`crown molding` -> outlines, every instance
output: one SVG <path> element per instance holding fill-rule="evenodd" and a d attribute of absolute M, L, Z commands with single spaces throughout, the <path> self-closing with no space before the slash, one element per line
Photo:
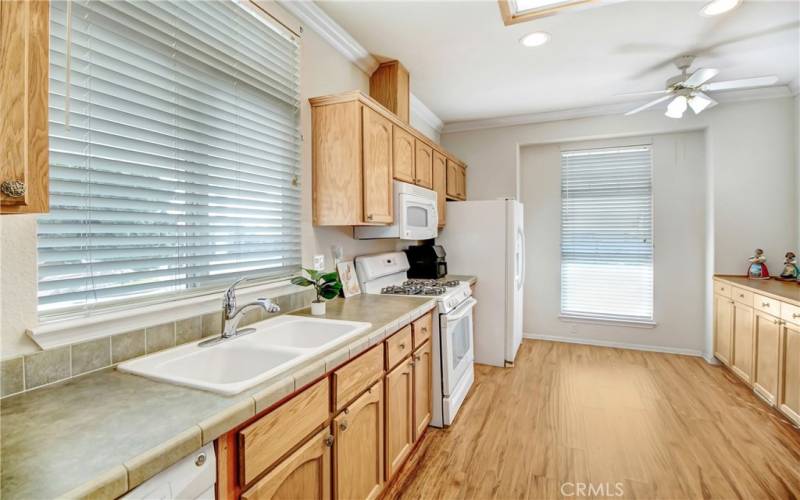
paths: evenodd
<path fill-rule="evenodd" d="M 345 30 L 312 1 L 308 0 L 280 0 L 280 4 L 287 10 L 299 19 L 302 23 L 316 32 L 327 42 L 368 75 L 372 74 L 378 66 L 378 61 Z"/>
<path fill-rule="evenodd" d="M 421 101 L 413 94 L 410 94 L 410 112 L 438 133 L 442 132 L 444 125 L 443 121 Z"/>
<path fill-rule="evenodd" d="M 647 100 L 637 100 L 577 108 L 482 119 L 452 122 L 445 123 L 441 133 L 445 134 L 485 129 L 500 128 L 598 116 L 622 114 L 639 105 L 644 104 Z M 720 103 L 777 98 L 795 95 L 788 84 L 754 89 L 747 89 L 716 94 L 712 96 Z"/>

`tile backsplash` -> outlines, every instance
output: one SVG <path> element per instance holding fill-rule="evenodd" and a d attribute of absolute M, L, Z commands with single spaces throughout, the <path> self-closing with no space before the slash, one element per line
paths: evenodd
<path fill-rule="evenodd" d="M 108 367 L 133 358 L 197 340 L 207 336 L 220 334 L 222 326 L 222 313 L 205 314 L 146 328 L 38 352 L 28 355 L 0 361 L 0 397 L 6 397 Z M 242 326 L 299 309 L 307 307 L 314 298 L 313 290 L 307 289 L 273 297 L 282 310 L 278 313 L 266 313 L 258 308 L 246 313 L 240 324 Z"/>

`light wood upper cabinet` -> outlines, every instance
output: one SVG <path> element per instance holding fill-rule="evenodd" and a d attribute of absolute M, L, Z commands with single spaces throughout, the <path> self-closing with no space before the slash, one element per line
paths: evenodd
<path fill-rule="evenodd" d="M 393 222 L 392 157 L 393 142 L 392 137 L 392 125 L 390 121 L 369 108 L 363 107 L 363 167 L 364 189 L 363 196 L 364 216 L 367 223 L 389 223 Z"/>
<path fill-rule="evenodd" d="M 733 301 L 729 298 L 722 295 L 715 295 L 715 305 L 714 328 L 715 337 L 714 348 L 714 353 L 716 357 L 726 365 L 730 365 L 732 352 L 733 316 Z"/>
<path fill-rule="evenodd" d="M 413 411 L 414 421 L 414 441 L 416 442 L 424 432 L 430 423 L 432 415 L 432 366 L 431 345 L 431 341 L 427 341 L 413 353 L 414 407 Z"/>
<path fill-rule="evenodd" d="M 780 341 L 781 331 L 780 320 L 772 315 L 757 311 L 755 317 L 756 351 L 753 384 L 754 390 L 763 398 L 771 404 L 776 404 L 778 391 L 780 355 Z"/>
<path fill-rule="evenodd" d="M 49 158 L 48 133 L 48 95 L 49 1 L 1 1 L 0 6 L 0 109 L 2 113 L 0 124 L 0 214 L 48 212 L 49 204 L 48 182 Z"/>
<path fill-rule="evenodd" d="M 415 183 L 415 140 L 413 136 L 402 128 L 394 126 L 393 150 L 394 174 L 394 178 L 401 181 L 411 183 Z"/>
<path fill-rule="evenodd" d="M 386 480 L 391 479 L 405 460 L 412 448 L 414 440 L 413 399 L 414 388 L 413 379 L 413 369 L 410 357 L 394 369 L 386 377 Z"/>
<path fill-rule="evenodd" d="M 732 359 L 731 368 L 742 380 L 749 384 L 752 384 L 752 373 L 754 353 L 754 348 L 755 326 L 754 321 L 755 317 L 753 308 L 736 302 L 734 305 Z"/>
<path fill-rule="evenodd" d="M 458 200 L 466 200 L 466 168 L 455 161 L 448 158 L 447 161 L 447 165 L 446 194 L 449 199 Z"/>
<path fill-rule="evenodd" d="M 384 427 L 383 384 L 380 380 L 334 419 L 334 482 L 337 499 L 370 500 L 378 497 L 383 486 L 384 466 Z"/>
<path fill-rule="evenodd" d="M 333 442 L 327 428 L 314 436 L 307 442 L 282 461 L 271 471 L 240 496 L 244 500 L 277 500 L 282 499 L 327 500 L 331 499 L 331 484 L 330 480 L 331 460 L 331 446 Z"/>
<path fill-rule="evenodd" d="M 433 149 L 428 145 L 420 140 L 416 140 L 416 156 L 415 163 L 416 167 L 415 172 L 415 183 L 420 186 L 430 189 L 433 187 Z"/>
<path fill-rule="evenodd" d="M 800 325 L 793 325 L 786 322 L 783 329 L 782 342 L 782 375 L 779 403 L 779 409 L 786 415 L 795 422 L 796 425 L 800 425 Z"/>
<path fill-rule="evenodd" d="M 383 62 L 373 73 L 370 78 L 370 94 L 373 98 L 399 118 L 404 123 L 409 124 L 410 104 L 410 77 L 408 72 L 398 60 Z"/>
<path fill-rule="evenodd" d="M 447 176 L 446 157 L 434 149 L 433 154 L 433 189 L 437 194 L 438 216 L 438 224 L 440 228 L 446 224 L 446 201 L 447 195 L 446 188 Z"/>

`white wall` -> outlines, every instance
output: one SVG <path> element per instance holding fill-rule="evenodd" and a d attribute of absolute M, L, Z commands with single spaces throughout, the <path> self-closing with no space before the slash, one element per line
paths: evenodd
<path fill-rule="evenodd" d="M 524 203 L 527 241 L 527 270 L 524 309 L 524 331 L 529 335 L 588 341 L 595 343 L 634 345 L 646 348 L 699 354 L 705 351 L 704 277 L 706 273 L 705 250 L 705 209 L 706 185 L 703 173 L 706 167 L 704 132 L 698 131 L 684 133 L 567 144 L 553 144 L 522 147 L 520 151 L 520 199 Z M 568 322 L 560 320 L 560 224 L 561 196 L 560 189 L 561 149 L 578 149 L 641 144 L 653 143 L 654 204 L 654 317 L 657 324 L 655 328 L 620 327 L 582 322 Z"/>
<path fill-rule="evenodd" d="M 443 145 L 468 163 L 468 197 L 476 200 L 517 195 L 517 165 L 518 145 L 549 143 L 706 129 L 707 157 L 713 178 L 714 248 L 715 273 L 743 274 L 745 270 L 745 260 L 757 246 L 763 248 L 773 266 L 779 265 L 786 250 L 797 245 L 799 233 L 797 203 L 798 191 L 796 178 L 797 108 L 791 97 L 736 103 L 724 103 L 698 116 L 688 113 L 681 121 L 665 118 L 662 111 L 645 112 L 632 116 L 604 116 L 464 132 L 444 133 L 442 139 Z"/>
<path fill-rule="evenodd" d="M 368 76 L 309 29 L 304 31 L 301 44 L 301 125 L 304 141 L 302 148 L 302 252 L 304 265 L 310 267 L 313 254 L 325 254 L 328 269 L 333 269 L 331 245 L 343 246 L 345 259 L 363 253 L 395 250 L 397 240 L 375 241 L 352 240 L 350 228 L 314 228 L 311 223 L 311 162 L 310 97 L 358 89 L 368 92 Z M 36 274 L 36 215 L 7 215 L 0 218 L 0 359 L 35 352 L 39 348 L 25 335 L 25 330 L 37 325 Z M 298 21 L 272 2 L 262 2 L 270 12 L 291 28 L 297 29 Z"/>

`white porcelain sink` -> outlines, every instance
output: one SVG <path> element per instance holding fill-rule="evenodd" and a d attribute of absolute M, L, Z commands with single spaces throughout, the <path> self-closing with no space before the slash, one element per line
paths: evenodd
<path fill-rule="evenodd" d="M 276 318 L 249 325 L 255 332 L 208 346 L 200 346 L 198 341 L 122 363 L 117 367 L 120 371 L 139 375 L 157 380 L 201 389 L 225 395 L 234 395 L 252 387 L 331 349 L 345 345 L 352 339 L 372 326 L 368 323 L 284 315 Z"/>

